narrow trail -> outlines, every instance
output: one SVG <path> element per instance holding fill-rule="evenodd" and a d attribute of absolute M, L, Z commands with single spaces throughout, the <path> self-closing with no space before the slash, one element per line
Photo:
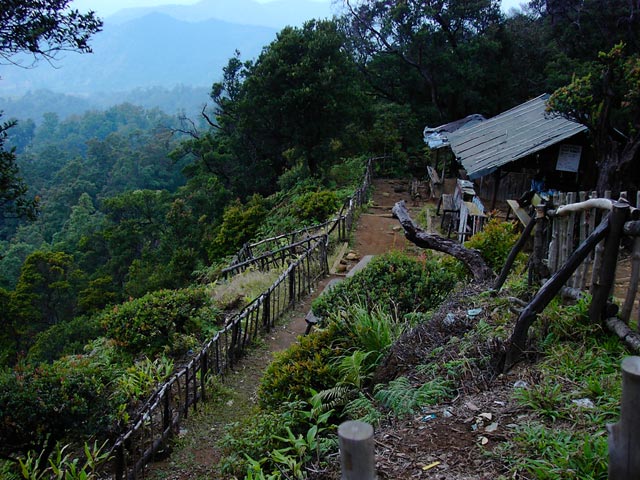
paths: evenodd
<path fill-rule="evenodd" d="M 345 276 L 349 269 L 357 264 L 357 260 L 343 261 L 341 270 L 347 269 L 339 274 L 333 273 L 320 281 L 317 287 L 265 336 L 264 344 L 253 350 L 239 362 L 234 371 L 225 377 L 224 386 L 229 392 L 220 402 L 209 402 L 201 406 L 185 420 L 170 453 L 167 457 L 148 466 L 144 475 L 146 479 L 184 480 L 228 478 L 218 472 L 217 467 L 221 454 L 218 443 L 224 434 L 226 426 L 240 420 L 250 414 L 257 405 L 257 391 L 265 370 L 276 354 L 284 350 L 297 341 L 298 336 L 303 335 L 307 325 L 304 319 L 312 302 L 332 279 Z M 409 245 L 397 221 L 392 217 L 391 209 L 397 201 L 405 200 L 410 204 L 407 180 L 375 179 L 373 183 L 372 204 L 368 211 L 360 215 L 355 226 L 349 251 L 354 252 L 359 259 L 367 255 L 376 255 L 395 250 L 403 250 Z"/>

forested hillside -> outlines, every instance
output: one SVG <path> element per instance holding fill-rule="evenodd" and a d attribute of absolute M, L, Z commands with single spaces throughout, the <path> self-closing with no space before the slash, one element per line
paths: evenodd
<path fill-rule="evenodd" d="M 424 125 L 436 126 L 478 112 L 488 117 L 544 92 L 553 93 L 551 106 L 560 114 L 588 122 L 595 148 L 603 157 L 600 186 L 620 186 L 627 170 L 637 165 L 640 135 L 640 17 L 628 2 L 596 0 L 531 1 L 525 10 L 506 17 L 495 0 L 429 2 L 365 0 L 345 3 L 343 16 L 330 20 L 310 20 L 301 27 L 286 27 L 253 60 L 236 53 L 213 83 L 207 105 L 199 118 L 183 118 L 125 103 L 102 111 L 90 111 L 63 119 L 48 113 L 38 125 L 32 120 L 5 123 L 0 129 L 0 306 L 0 456 L 9 460 L 0 470 L 16 476 L 18 458 L 54 452 L 55 445 L 92 439 L 112 439 L 126 426 L 131 413 L 184 356 L 204 341 L 224 321 L 221 311 L 230 306 L 215 299 L 210 287 L 221 265 L 247 241 L 322 222 L 335 213 L 360 180 L 367 157 L 385 155 L 379 175 L 422 174 L 430 156 L 421 139 Z M 0 13 L 3 60 L 21 49 L 46 58 L 53 52 L 3 42 L 22 34 Z M 85 18 L 89 34 L 100 27 Z M 85 52 L 83 37 L 72 46 Z"/>

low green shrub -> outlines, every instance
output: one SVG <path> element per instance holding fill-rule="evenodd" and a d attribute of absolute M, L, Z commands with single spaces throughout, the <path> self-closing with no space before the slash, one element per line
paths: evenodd
<path fill-rule="evenodd" d="M 532 478 L 550 480 L 606 480 L 608 473 L 608 449 L 606 431 L 603 429 L 596 432 L 573 432 L 555 428 L 551 428 L 539 423 L 532 423 L 518 428 L 512 442 L 508 443 L 498 449 L 493 453 L 504 459 L 511 465 L 510 469 L 514 472 L 514 478 L 524 473 L 527 478 Z"/>
<path fill-rule="evenodd" d="M 331 190 L 320 190 L 313 192 L 308 192 L 298 197 L 294 201 L 294 211 L 297 218 L 305 224 L 314 223 L 323 223 L 327 218 L 338 210 L 340 203 L 337 194 Z"/>
<path fill-rule="evenodd" d="M 95 317 L 79 317 L 67 322 L 62 323 L 55 325 L 38 335 L 34 344 L 29 350 L 27 356 L 27 360 L 34 363 L 43 362 L 51 362 L 65 355 L 77 354 L 82 353 L 85 345 L 91 340 L 98 338 L 103 331 L 99 320 Z"/>
<path fill-rule="evenodd" d="M 66 442 L 71 441 L 75 442 L 84 437 L 105 435 L 112 425 L 113 416 L 105 412 L 115 412 L 116 406 L 121 400 L 112 395 L 108 387 L 118 373 L 117 368 L 89 356 L 69 356 L 50 364 L 33 365 L 20 364 L 14 368 L 0 373 L 0 454 L 4 457 L 18 453 L 25 455 L 30 451 L 41 451 L 47 445 L 51 445 L 57 441 Z"/>
<path fill-rule="evenodd" d="M 210 261 L 215 261 L 223 257 L 233 254 L 246 242 L 253 238 L 267 215 L 267 211 L 265 200 L 260 196 L 256 194 L 249 199 L 244 205 L 238 200 L 225 208 L 222 223 L 218 228 L 217 232 L 210 245 L 208 253 Z"/>
<path fill-rule="evenodd" d="M 164 352 L 176 355 L 185 353 L 178 348 L 183 342 L 179 341 L 181 334 L 192 335 L 202 340 L 215 331 L 219 311 L 213 306 L 205 287 L 193 287 L 181 290 L 163 290 L 150 293 L 140 298 L 114 307 L 103 315 L 102 322 L 108 337 L 114 339 L 122 349 L 135 354 L 142 353 L 152 357 Z"/>
<path fill-rule="evenodd" d="M 329 169 L 328 176 L 329 181 L 336 184 L 336 186 L 352 186 L 359 187 L 362 183 L 368 158 L 366 157 L 353 157 L 351 158 L 345 159 L 335 164 Z"/>
<path fill-rule="evenodd" d="M 481 232 L 476 233 L 465 244 L 466 247 L 478 250 L 487 263 L 495 272 L 499 272 L 502 268 L 513 246 L 517 241 L 520 236 L 516 229 L 516 223 L 512 222 L 504 222 L 499 219 L 494 217 L 489 220 L 484 226 Z M 524 255 L 521 253 L 519 257 L 520 263 L 524 262 Z"/>
<path fill-rule="evenodd" d="M 343 354 L 346 345 L 343 332 L 338 324 L 332 323 L 324 329 L 316 331 L 309 335 L 301 337 L 299 342 L 277 356 L 267 369 L 260 385 L 259 394 L 261 405 L 265 408 L 277 409 L 281 404 L 288 401 L 305 400 L 312 397 L 315 391 L 323 390 L 333 386 L 339 381 L 337 369 L 332 366 L 332 359 Z"/>
<path fill-rule="evenodd" d="M 314 301 L 313 309 L 317 316 L 326 318 L 355 302 L 363 303 L 370 310 L 376 303 L 398 317 L 414 311 L 425 312 L 437 306 L 455 286 L 457 280 L 455 275 L 444 268 L 440 261 L 433 258 L 417 259 L 400 252 L 392 252 L 374 258 L 367 267 L 352 277 L 338 284 Z"/>

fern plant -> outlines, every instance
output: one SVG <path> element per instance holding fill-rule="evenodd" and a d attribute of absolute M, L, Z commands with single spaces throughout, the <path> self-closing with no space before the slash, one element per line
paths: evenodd
<path fill-rule="evenodd" d="M 449 381 L 441 378 L 436 378 L 418 387 L 414 387 L 407 377 L 400 377 L 392 381 L 387 385 L 377 385 L 375 391 L 374 398 L 384 406 L 393 411 L 396 415 L 401 416 L 409 415 L 422 406 L 435 404 L 451 396 L 453 392 Z"/>

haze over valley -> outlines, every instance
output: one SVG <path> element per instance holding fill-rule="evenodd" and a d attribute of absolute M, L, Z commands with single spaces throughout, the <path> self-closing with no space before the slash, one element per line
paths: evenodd
<path fill-rule="evenodd" d="M 278 31 L 286 25 L 300 26 L 306 19 L 331 17 L 331 3 L 306 0 L 280 0 L 261 4 L 253 0 L 203 0 L 193 5 L 163 5 L 155 7 L 127 8 L 105 18 L 104 28 L 91 41 L 94 54 L 64 53 L 50 65 L 42 61 L 34 68 L 0 67 L 0 107 L 8 118 L 31 118 L 38 122 L 43 113 L 53 111 L 63 117 L 93 108 L 104 108 L 122 102 L 129 102 L 149 108 L 157 106 L 171 114 L 181 111 L 193 114 L 199 111 L 213 82 L 219 80 L 224 66 L 237 49 L 243 60 L 255 59 L 263 47 L 275 39 Z M 18 61 L 25 67 L 30 65 L 32 58 L 24 57 Z"/>

